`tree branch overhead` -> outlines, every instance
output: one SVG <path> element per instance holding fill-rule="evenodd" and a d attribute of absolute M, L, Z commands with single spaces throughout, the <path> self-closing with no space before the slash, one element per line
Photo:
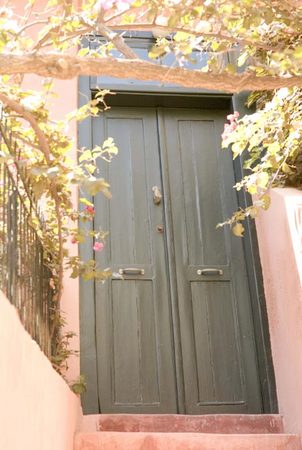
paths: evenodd
<path fill-rule="evenodd" d="M 224 73 L 206 73 L 199 70 L 191 70 L 179 67 L 169 67 L 141 60 L 119 59 L 108 57 L 85 57 L 50 53 L 43 55 L 6 55 L 0 54 L 0 75 L 27 74 L 33 73 L 42 77 L 51 77 L 64 80 L 83 75 L 90 76 L 107 76 L 119 78 L 128 78 L 139 80 L 161 82 L 165 84 L 173 84 L 188 88 L 207 89 L 221 91 L 229 93 L 235 93 L 246 90 L 269 90 L 285 87 L 302 86 L 302 76 L 257 76 L 253 73 L 232 74 Z"/>

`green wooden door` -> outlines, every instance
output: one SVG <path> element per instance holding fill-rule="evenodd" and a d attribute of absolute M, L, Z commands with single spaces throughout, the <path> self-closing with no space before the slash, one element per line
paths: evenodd
<path fill-rule="evenodd" d="M 221 150 L 220 144 L 226 113 L 221 111 L 207 112 L 176 110 L 161 110 L 159 116 L 162 153 L 165 157 L 166 175 L 169 181 L 169 198 L 171 203 L 176 273 L 177 296 L 179 312 L 185 395 L 185 409 L 187 413 L 195 414 L 204 413 L 222 413 L 257 412 L 261 411 L 261 404 L 253 328 L 251 318 L 250 297 L 242 245 L 242 241 L 231 234 L 228 228 L 216 230 L 216 225 L 232 214 L 237 208 L 236 195 L 231 186 L 235 185 L 231 153 Z"/>
<path fill-rule="evenodd" d="M 242 243 L 226 229 L 216 230 L 216 224 L 229 216 L 236 207 L 236 197 L 231 188 L 234 182 L 231 154 L 220 149 L 220 138 L 226 113 L 219 111 L 204 111 L 179 109 L 127 108 L 115 108 L 93 121 L 93 145 L 99 144 L 108 136 L 113 136 L 119 148 L 119 155 L 109 164 L 100 167 L 111 184 L 113 198 L 109 201 L 99 197 L 96 201 L 95 226 L 110 230 L 106 249 L 96 257 L 103 266 L 111 267 L 114 272 L 126 271 L 122 279 L 115 275 L 109 283 L 95 285 L 95 315 L 96 325 L 97 393 L 101 412 L 132 413 L 169 413 L 184 412 L 188 414 L 262 412 L 249 294 Z M 154 198 L 154 185 L 163 194 L 162 202 Z"/>

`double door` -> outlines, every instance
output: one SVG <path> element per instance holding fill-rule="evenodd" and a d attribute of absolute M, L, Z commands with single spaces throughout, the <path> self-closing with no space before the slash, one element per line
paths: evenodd
<path fill-rule="evenodd" d="M 104 284 L 96 283 L 94 290 L 96 361 L 95 391 L 98 397 L 98 409 L 104 413 L 260 413 L 262 409 L 249 291 L 242 242 L 231 234 L 229 228 L 215 228 L 237 208 L 231 152 L 221 150 L 221 138 L 226 112 L 188 109 L 114 108 L 93 120 L 93 145 L 101 144 L 107 136 L 113 137 L 119 149 L 119 154 L 112 162 L 100 164 L 100 170 L 111 186 L 112 198 L 109 202 L 100 195 L 95 200 L 95 227 L 110 231 L 104 251 L 95 253 L 95 258 L 102 267 L 110 267 L 114 273 L 113 278 Z"/>

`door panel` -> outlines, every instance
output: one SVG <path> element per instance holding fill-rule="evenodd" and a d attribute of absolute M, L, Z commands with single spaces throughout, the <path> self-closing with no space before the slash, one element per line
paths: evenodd
<path fill-rule="evenodd" d="M 182 185 L 182 193 L 184 208 L 180 213 L 184 213 L 186 229 L 181 231 L 186 234 L 188 265 L 213 264 L 226 264 L 227 258 L 223 233 L 218 233 L 215 226 L 223 220 L 219 184 L 219 170 L 215 148 L 215 135 L 214 120 L 205 120 L 178 120 L 178 130 L 170 130 L 170 122 L 165 132 L 169 137 L 173 131 L 178 131 L 174 139 L 178 140 Z M 171 151 L 177 156 L 177 146 Z"/>
<path fill-rule="evenodd" d="M 216 229 L 216 225 L 227 217 L 237 208 L 236 199 L 231 191 L 234 184 L 231 154 L 221 150 L 220 144 L 225 112 L 205 112 L 165 109 L 160 112 L 160 135 L 162 152 L 167 154 L 167 173 L 169 177 L 176 271 L 176 275 L 184 378 L 185 400 L 186 413 L 196 414 L 200 413 L 261 412 L 261 402 L 257 369 L 257 363 L 250 307 L 250 301 L 242 245 L 239 239 L 232 236 L 228 228 Z M 200 274 L 205 269 L 212 269 L 210 273 Z"/>
<path fill-rule="evenodd" d="M 112 313 L 114 320 L 112 333 L 113 341 L 113 371 L 112 375 L 114 387 L 114 400 L 115 404 L 133 404 L 159 402 L 160 400 L 158 381 L 158 367 L 156 349 L 156 341 L 154 317 L 153 302 L 152 281 L 147 281 L 141 282 L 134 280 L 123 282 L 114 282 L 112 285 Z M 125 352 L 125 342 L 129 350 Z"/>
<path fill-rule="evenodd" d="M 125 275 L 123 279 L 116 277 L 104 285 L 96 284 L 96 308 L 98 368 L 100 406 L 101 412 L 131 412 L 140 413 L 177 412 L 176 406 L 174 358 L 167 274 L 165 263 L 165 248 L 163 235 L 157 232 L 156 226 L 163 224 L 163 207 L 153 203 L 153 185 L 161 187 L 160 164 L 159 160 L 157 124 L 154 112 L 134 109 L 116 110 L 104 114 L 94 127 L 94 145 L 99 144 L 108 136 L 113 136 L 119 148 L 119 155 L 109 164 L 105 163 L 100 165 L 100 171 L 105 171 L 105 177 L 111 183 L 112 198 L 109 202 L 100 196 L 96 201 L 96 213 L 95 222 L 110 230 L 105 250 L 96 256 L 99 263 L 109 267 L 116 273 L 119 269 L 132 268 L 143 270 L 143 274 L 135 274 Z"/>
<path fill-rule="evenodd" d="M 193 320 L 195 357 L 197 365 L 196 371 L 198 393 L 197 404 L 229 404 L 241 402 L 243 398 L 243 383 L 238 341 L 238 336 L 236 332 L 235 314 L 229 282 L 221 282 L 210 281 L 206 282 L 190 282 L 191 292 Z"/>
<path fill-rule="evenodd" d="M 144 121 L 141 117 L 129 118 L 111 117 L 106 116 L 107 134 L 114 137 L 120 150 L 118 156 L 109 167 L 109 175 L 113 197 L 113 205 L 110 207 L 111 261 L 120 264 L 150 264 L 151 260 L 150 235 L 150 212 L 148 201 L 151 192 L 148 188 L 144 135 Z M 155 152 L 157 150 L 156 131 L 153 136 Z"/>

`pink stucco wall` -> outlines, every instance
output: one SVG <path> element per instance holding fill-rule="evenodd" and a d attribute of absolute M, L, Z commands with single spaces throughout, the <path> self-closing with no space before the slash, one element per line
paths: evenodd
<path fill-rule="evenodd" d="M 66 272 L 64 280 L 64 290 L 61 307 L 67 322 L 65 327 L 66 331 L 73 331 L 76 335 L 70 342 L 70 348 L 78 352 L 79 348 L 79 284 L 78 280 L 71 279 Z M 55 80 L 54 89 L 58 97 L 49 99 L 49 106 L 54 120 L 59 120 L 64 119 L 65 115 L 77 108 L 78 100 L 78 78 L 64 81 Z M 80 361 L 78 356 L 70 356 L 68 364 L 69 368 L 66 376 L 70 381 L 77 379 L 80 373 Z M 33 75 L 29 75 L 24 78 L 23 85 L 24 88 L 38 90 L 42 87 L 42 78 Z M 77 125 L 75 122 L 70 124 L 68 133 L 74 144 L 73 149 L 70 155 L 75 161 L 77 157 L 76 153 L 77 145 Z M 28 0 L 14 0 L 13 4 L 14 10 L 22 16 L 24 13 L 24 6 Z M 34 11 L 42 11 L 47 0 L 38 0 L 34 6 Z M 72 255 L 77 255 L 78 250 L 77 246 L 73 245 L 69 242 L 67 245 Z M 74 205 L 77 205 L 78 200 L 76 187 L 72 193 Z M 39 25 L 32 29 L 32 37 L 35 39 L 39 30 Z"/>
<path fill-rule="evenodd" d="M 64 289 L 61 304 L 61 309 L 66 321 L 65 331 L 74 331 L 75 335 L 70 341 L 70 348 L 76 351 L 79 351 L 79 279 L 71 279 L 68 273 L 65 273 L 64 282 Z M 54 91 L 58 96 L 50 102 L 49 106 L 54 120 L 63 120 L 66 115 L 77 108 L 78 100 L 78 81 L 76 77 L 75 79 L 63 81 L 56 80 L 54 83 Z M 68 363 L 68 370 L 65 376 L 70 380 L 76 380 L 80 373 L 80 361 L 78 356 L 70 356 Z M 77 157 L 76 151 L 77 149 L 77 124 L 73 121 L 67 131 L 74 144 L 70 157 L 76 161 Z M 38 90 L 41 85 L 41 78 L 30 76 L 25 79 L 24 86 Z M 67 242 L 65 246 L 69 249 L 71 255 L 76 256 L 78 252 L 77 246 Z M 75 186 L 72 193 L 73 202 L 76 209 L 78 200 L 77 191 Z M 72 226 L 75 226 L 73 222 Z"/>
<path fill-rule="evenodd" d="M 64 289 L 61 304 L 61 309 L 66 321 L 65 331 L 71 331 L 76 334 L 70 341 L 70 349 L 77 351 L 79 350 L 79 280 L 70 278 L 69 274 L 66 271 L 64 279 Z M 71 80 L 61 81 L 56 80 L 54 83 L 54 90 L 57 95 L 56 99 L 51 99 L 49 106 L 52 116 L 54 120 L 63 120 L 66 115 L 77 108 L 78 100 L 78 80 L 76 78 Z M 70 356 L 68 363 L 68 370 L 65 376 L 70 380 L 76 380 L 80 374 L 80 361 L 78 356 Z M 73 121 L 67 131 L 74 145 L 69 157 L 76 161 L 77 157 L 76 151 L 77 149 L 77 124 Z M 25 77 L 23 84 L 25 89 L 33 89 L 38 90 L 43 87 L 41 78 L 32 75 Z M 64 245 L 69 249 L 71 255 L 75 257 L 78 253 L 78 247 L 68 242 Z M 78 199 L 76 186 L 72 193 L 73 204 L 77 207 Z M 74 223 L 70 226 L 75 227 Z"/>
<path fill-rule="evenodd" d="M 77 335 L 70 341 L 70 347 L 74 350 L 79 350 L 79 279 L 71 279 L 68 273 L 65 273 L 64 284 L 64 290 L 61 304 L 61 308 L 65 315 L 67 323 L 66 326 L 66 331 L 72 330 Z M 78 102 L 78 79 L 74 79 L 66 81 L 56 81 L 55 86 L 55 91 L 58 95 L 56 101 L 52 106 L 53 117 L 58 120 L 62 119 L 68 113 L 76 109 Z M 66 375 L 69 380 L 75 380 L 80 375 L 80 360 L 78 356 L 71 356 L 68 363 L 69 369 Z M 74 121 L 70 126 L 68 133 L 74 144 L 73 150 L 70 156 L 76 161 L 77 157 L 76 151 L 77 147 L 77 125 Z M 66 246 L 68 247 L 71 255 L 75 256 L 78 252 L 77 246 L 67 242 Z M 78 201 L 77 189 L 73 188 L 73 202 L 76 209 Z M 73 228 L 76 225 L 72 224 Z"/>
<path fill-rule="evenodd" d="M 262 213 L 257 221 L 257 229 L 268 313 L 272 353 L 276 379 L 278 401 L 280 413 L 284 416 L 286 431 L 301 433 L 302 429 L 302 291 L 301 287 L 302 279 L 302 192 L 294 189 L 275 189 L 271 192 L 272 204 L 268 211 Z"/>
<path fill-rule="evenodd" d="M 0 450 L 73 450 L 73 436 L 81 417 L 81 411 L 78 397 L 72 393 L 66 383 L 53 369 L 50 363 L 38 346 L 24 329 L 15 310 L 0 291 Z"/>

